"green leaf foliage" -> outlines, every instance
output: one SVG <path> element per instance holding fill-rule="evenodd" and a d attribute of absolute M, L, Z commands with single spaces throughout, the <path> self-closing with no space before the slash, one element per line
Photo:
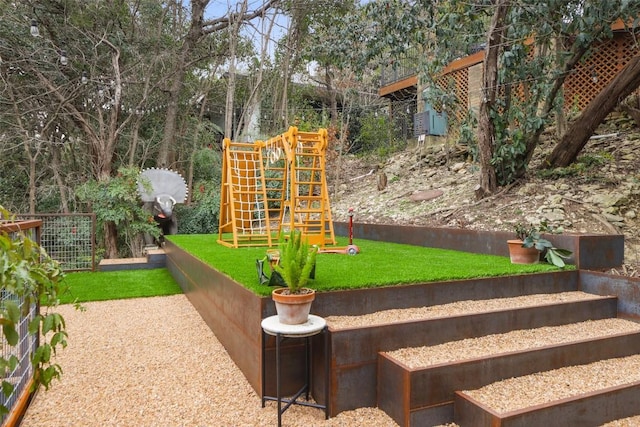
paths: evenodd
<path fill-rule="evenodd" d="M 101 180 L 91 180 L 77 188 L 76 194 L 80 200 L 90 205 L 95 213 L 98 224 L 99 242 L 103 241 L 105 224 L 115 224 L 119 241 L 118 247 L 123 257 L 140 255 L 133 253 L 130 243 L 141 238 L 145 233 L 157 238 L 160 232 L 150 213 L 144 210 L 138 194 L 137 183 L 140 170 L 136 168 L 121 167 L 116 176 Z"/>
<path fill-rule="evenodd" d="M 42 312 L 37 314 L 29 321 L 27 333 L 32 336 L 40 336 L 39 343 L 31 355 L 31 362 L 33 370 L 34 389 L 43 384 L 47 389 L 54 378 L 59 378 L 62 371 L 59 365 L 52 363 L 52 355 L 57 348 L 66 346 L 66 335 L 64 318 L 60 314 L 50 311 L 59 303 L 58 296 L 60 292 L 64 275 L 58 262 L 54 260 L 28 235 L 22 232 L 9 233 L 3 230 L 0 234 L 0 282 L 2 286 L 3 299 L 0 308 L 0 321 L 3 338 L 8 346 L 15 346 L 28 337 L 21 336 L 16 327 L 33 306 L 40 302 Z M 5 376 L 18 366 L 19 360 L 15 355 L 7 355 L 0 355 L 0 370 Z M 7 210 L 0 206 L 0 219 L 10 225 L 14 219 Z M 3 380 L 2 390 L 6 397 L 14 391 L 12 383 Z M 0 413 L 6 413 L 8 408 L 0 405 Z"/>

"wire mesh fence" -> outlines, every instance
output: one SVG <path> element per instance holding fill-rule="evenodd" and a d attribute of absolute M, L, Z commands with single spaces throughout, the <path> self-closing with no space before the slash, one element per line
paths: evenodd
<path fill-rule="evenodd" d="M 8 396 L 4 393 L 0 393 L 0 404 L 10 410 L 15 407 L 18 401 L 24 393 L 28 391 L 33 372 L 30 356 L 37 346 L 37 336 L 29 334 L 28 329 L 29 323 L 33 320 L 37 313 L 37 306 L 33 303 L 27 310 L 27 315 L 21 317 L 20 321 L 16 328 L 19 335 L 19 340 L 17 345 L 13 346 L 9 345 L 3 335 L 1 349 L 3 358 L 8 359 L 14 355 L 18 362 L 16 366 L 3 380 L 13 384 L 13 389 Z M 0 304 L 5 304 L 11 300 L 23 311 L 25 303 L 24 299 L 3 290 L 0 293 Z M 4 423 L 4 416 L 2 420 Z"/>
<path fill-rule="evenodd" d="M 4 425 L 5 420 L 13 414 L 19 400 L 24 398 L 28 394 L 33 372 L 30 356 L 38 345 L 38 334 L 29 334 L 29 324 L 39 312 L 36 303 L 26 307 L 24 299 L 2 288 L 0 292 L 0 305 L 4 307 L 11 301 L 18 306 L 22 314 L 16 329 L 18 333 L 18 343 L 14 346 L 9 345 L 4 335 L 1 336 L 0 350 L 5 361 L 15 356 L 17 363 L 15 368 L 5 374 L 3 380 L 14 386 L 10 393 L 0 392 L 0 404 L 9 410 L 8 414 L 4 415 L 1 421 Z M 37 227 L 23 232 L 33 240 L 37 240 L 38 233 Z M 17 233 L 8 233 L 13 238 L 18 238 Z"/>
<path fill-rule="evenodd" d="M 63 269 L 67 271 L 94 270 L 95 266 L 95 252 L 96 218 L 94 213 L 72 213 L 68 214 L 20 214 L 19 219 L 35 219 L 42 220 L 42 225 L 40 239 L 40 244 L 52 258 L 60 262 Z"/>

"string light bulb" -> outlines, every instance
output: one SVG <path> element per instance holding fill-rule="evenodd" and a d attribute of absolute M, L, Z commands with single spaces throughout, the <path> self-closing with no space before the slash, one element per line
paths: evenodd
<path fill-rule="evenodd" d="M 84 70 L 82 73 L 81 79 L 81 83 L 86 85 L 89 81 L 86 70 L 85 72 Z"/>
<path fill-rule="evenodd" d="M 68 64 L 68 60 L 67 53 L 65 49 L 62 49 L 60 52 L 60 64 L 64 66 L 65 66 Z"/>
<path fill-rule="evenodd" d="M 39 30 L 37 23 L 38 22 L 34 19 L 32 19 L 31 22 L 30 30 L 30 34 L 34 37 L 38 37 L 40 35 Z"/>

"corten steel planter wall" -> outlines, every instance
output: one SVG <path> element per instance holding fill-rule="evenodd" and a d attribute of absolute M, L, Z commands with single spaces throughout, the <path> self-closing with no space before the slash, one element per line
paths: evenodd
<path fill-rule="evenodd" d="M 563 426 L 568 427 L 598 426 L 615 420 L 637 415 L 638 401 L 637 397 L 640 392 L 640 381 L 591 393 L 587 393 L 558 401 L 506 413 L 497 413 L 488 408 L 461 392 L 456 392 L 454 421 L 462 426 L 497 427 Z"/>
<path fill-rule="evenodd" d="M 167 267 L 186 295 L 229 354 L 256 392 L 261 394 L 261 319 L 275 314 L 275 307 L 270 297 L 260 297 L 180 248 L 167 239 L 165 243 L 166 261 Z M 284 393 L 293 393 L 299 389 L 302 383 L 304 368 L 304 341 L 284 341 L 281 349 L 283 368 L 282 388 Z M 275 395 L 275 339 L 269 335 L 266 345 L 267 395 Z M 324 387 L 324 377 L 318 374 L 314 382 L 313 396 L 321 403 Z M 323 340 L 313 338 L 314 354 L 321 355 Z M 315 364 L 322 362 L 318 356 Z"/>
<path fill-rule="evenodd" d="M 261 391 L 261 319 L 275 314 L 275 307 L 270 297 L 259 297 L 171 243 L 169 238 L 165 247 L 167 254 L 167 266 L 190 300 L 227 350 L 257 393 Z M 388 309 L 442 304 L 459 300 L 507 297 L 533 293 L 560 292 L 579 289 L 578 277 L 583 273 L 578 271 L 563 272 L 371 289 L 318 293 L 312 307 L 311 313 L 325 317 L 333 315 L 359 315 Z M 376 405 L 377 352 L 412 345 L 425 345 L 406 338 L 416 331 L 423 331 L 424 325 L 410 323 L 405 324 L 337 331 L 330 331 L 330 396 L 329 409 L 332 416 L 349 409 Z M 463 230 L 356 224 L 355 237 L 362 238 L 508 256 L 507 240 L 512 233 L 488 233 Z M 559 235 L 555 245 L 573 250 L 576 265 L 609 268 L 622 263 L 623 236 L 579 236 Z M 287 369 L 283 372 L 285 392 L 296 391 L 302 377 L 302 344 L 288 342 L 283 349 Z M 267 393 L 273 395 L 275 391 L 274 364 L 274 340 L 271 336 L 267 342 Z M 321 404 L 325 386 L 322 371 L 314 369 L 312 394 Z M 505 312 L 501 321 L 499 315 L 486 318 L 484 324 L 511 324 L 513 318 Z M 314 338 L 315 365 L 320 367 L 323 350 L 322 340 Z M 453 328 L 468 328 L 461 336 L 472 333 L 477 319 L 465 326 L 459 325 Z M 337 234 L 348 233 L 347 224 L 336 223 Z M 549 312 L 541 315 L 557 319 L 565 316 Z M 447 328 L 441 332 L 451 340 L 451 331 Z M 582 244 L 590 249 L 583 251 Z M 430 329 L 442 329 L 444 325 Z"/>
<path fill-rule="evenodd" d="M 409 369 L 385 354 L 379 355 L 378 366 L 378 406 L 388 414 L 401 426 L 418 426 L 444 424 L 453 419 L 453 401 L 455 391 L 475 389 L 494 382 L 509 378 L 556 369 L 570 365 L 586 364 L 605 359 L 629 356 L 640 353 L 640 332 L 627 334 L 621 334 L 595 339 L 542 347 L 535 349 L 499 354 L 486 358 L 480 358 L 441 364 L 419 369 Z"/>
<path fill-rule="evenodd" d="M 640 319 L 640 278 L 627 277 L 589 271 L 580 271 L 579 276 L 580 282 L 580 289 L 586 292 L 601 295 L 614 295 L 618 296 L 618 310 L 620 315 L 637 319 Z"/>
<path fill-rule="evenodd" d="M 331 353 L 332 357 L 330 405 L 332 414 L 361 407 L 376 406 L 378 402 L 377 393 L 377 370 L 378 352 L 389 351 L 400 348 L 421 346 L 426 344 L 435 345 L 449 341 L 484 335 L 504 333 L 516 329 L 530 329 L 545 326 L 551 326 L 615 316 L 616 304 L 615 298 L 610 298 L 495 311 L 470 315 L 394 323 L 353 329 L 335 330 L 331 329 Z"/>
<path fill-rule="evenodd" d="M 409 244 L 470 252 L 508 256 L 508 248 L 506 241 L 514 238 L 514 233 L 506 232 L 477 231 L 464 229 L 421 227 L 417 227 L 394 225 L 356 223 L 353 227 L 356 244 L 358 238 Z M 556 235 L 543 235 L 557 247 L 570 250 L 574 252 L 568 263 L 575 264 L 577 268 L 597 270 L 617 267 L 622 264 L 624 256 L 624 235 L 581 235 L 564 233 Z M 348 223 L 334 222 L 334 229 L 337 235 L 348 236 Z"/>

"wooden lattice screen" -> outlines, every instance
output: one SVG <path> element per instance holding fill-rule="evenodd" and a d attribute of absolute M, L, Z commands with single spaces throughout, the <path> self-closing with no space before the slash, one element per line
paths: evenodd
<path fill-rule="evenodd" d="M 455 138 L 459 136 L 460 127 L 466 118 L 469 104 L 469 75 L 468 68 L 461 68 L 447 74 L 438 80 L 438 84 L 444 87 L 454 89 L 456 97 L 456 104 L 449 108 L 448 125 L 448 135 Z M 439 110 L 442 106 L 434 106 Z"/>
<path fill-rule="evenodd" d="M 603 89 L 628 62 L 632 57 L 638 54 L 638 46 L 632 34 L 625 31 L 614 33 L 614 37 L 594 48 L 592 54 L 583 61 L 571 74 L 567 79 L 564 86 L 566 111 L 580 111 L 585 108 L 594 97 Z M 455 84 L 456 103 L 449 107 L 449 135 L 454 138 L 458 136 L 460 125 L 464 120 L 469 109 L 470 90 L 469 77 L 469 69 L 483 59 L 472 61 L 459 68 L 453 67 L 437 81 L 441 86 L 451 88 Z"/>
<path fill-rule="evenodd" d="M 565 110 L 582 111 L 589 103 L 615 76 L 628 62 L 632 57 L 638 53 L 638 48 L 634 40 L 628 32 L 618 33 L 611 39 L 604 42 L 594 50 L 591 56 L 583 63 L 577 66 L 574 71 L 565 82 Z"/>

